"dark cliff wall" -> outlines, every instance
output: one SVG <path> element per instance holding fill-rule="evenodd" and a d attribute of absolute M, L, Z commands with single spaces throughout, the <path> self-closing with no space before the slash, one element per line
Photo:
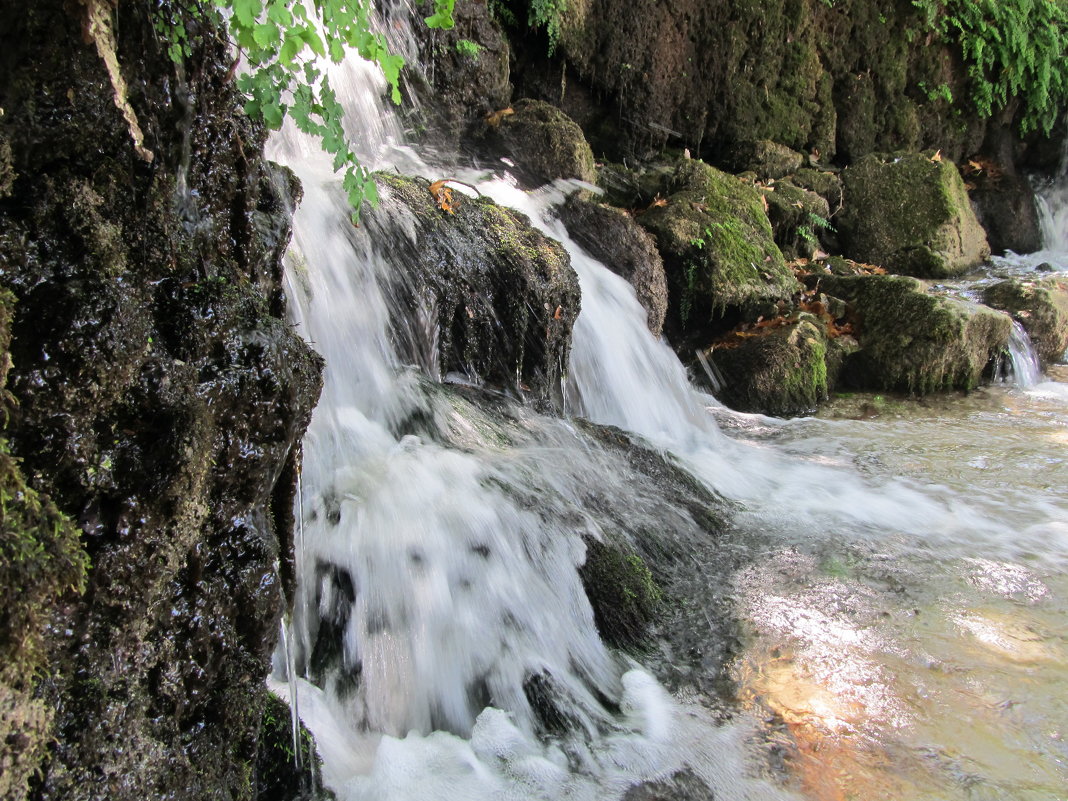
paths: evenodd
<path fill-rule="evenodd" d="M 37 765 L 28 796 L 41 799 L 250 798 L 268 662 L 284 605 L 296 449 L 319 389 L 319 362 L 284 321 L 280 258 L 289 236 L 288 198 L 296 189 L 286 173 L 262 159 L 263 132 L 242 116 L 230 79 L 228 50 L 219 34 L 183 19 L 196 46 L 182 67 L 171 62 L 152 22 L 180 12 L 168 3 L 43 0 L 5 3 L 0 16 L 0 289 L 10 290 L 10 412 L 3 436 L 29 488 L 47 495 L 75 525 L 90 561 L 83 594 L 70 590 L 47 612 L 47 630 L 28 633 L 41 641 L 36 678 L 14 679 L 48 725 L 15 730 L 19 708 L 0 710 L 4 757 Z M 106 64 L 113 53 L 127 87 L 117 93 Z M 26 600 L 19 587 L 4 586 L 3 603 L 16 608 Z M 0 788 L 8 798 L 24 797 L 26 783 Z M 0 628 L 4 655 L 14 647 L 9 631 Z M 129 111 L 144 135 L 138 147 Z"/>

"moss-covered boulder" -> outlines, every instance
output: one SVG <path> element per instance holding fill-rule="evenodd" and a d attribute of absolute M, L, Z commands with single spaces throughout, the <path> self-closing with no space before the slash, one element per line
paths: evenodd
<path fill-rule="evenodd" d="M 579 572 L 593 611 L 598 630 L 604 640 L 615 647 L 633 647 L 643 642 L 662 600 L 662 594 L 652 574 L 639 554 L 632 548 L 619 543 L 608 543 L 592 539 L 586 539 L 586 559 Z"/>
<path fill-rule="evenodd" d="M 955 165 L 935 154 L 901 153 L 894 155 L 869 155 L 843 171 L 844 209 L 837 219 L 843 251 L 852 259 L 885 267 L 893 272 L 920 277 L 939 278 L 961 274 L 981 264 L 990 254 L 985 234 L 972 209 L 961 177 Z"/>
<path fill-rule="evenodd" d="M 500 115 L 488 126 L 487 139 L 490 148 L 496 155 L 505 156 L 514 162 L 520 174 L 530 186 L 537 186 L 561 178 L 572 178 L 594 183 L 597 178 L 593 153 L 580 127 L 560 109 L 544 101 L 528 99 L 522 99 L 512 104 L 513 113 Z"/>
<path fill-rule="evenodd" d="M 576 194 L 571 196 L 558 212 L 573 239 L 589 253 L 631 284 L 639 301 L 646 310 L 648 327 L 654 336 L 660 336 L 667 311 L 667 285 L 663 262 L 652 238 L 630 215 L 619 209 L 583 199 Z"/>
<path fill-rule="evenodd" d="M 984 290 L 984 302 L 993 307 L 1010 313 L 1019 321 L 1030 337 L 1043 366 L 1063 360 L 1068 346 L 1068 280 L 1051 276 L 1036 280 L 1015 278 L 999 282 Z"/>
<path fill-rule="evenodd" d="M 730 311 L 754 317 L 779 300 L 787 298 L 800 288 L 775 242 L 760 193 L 751 185 L 696 160 L 683 160 L 670 183 L 671 193 L 662 205 L 655 205 L 638 218 L 640 223 L 655 236 L 667 272 L 670 303 L 669 318 L 677 330 L 699 332 Z"/>
<path fill-rule="evenodd" d="M 417 82 L 416 86 L 425 96 L 420 112 L 419 129 L 422 141 L 454 150 L 463 136 L 478 127 L 486 116 L 507 106 L 512 94 L 510 79 L 510 49 L 507 39 L 485 0 L 457 3 L 453 12 L 454 26 L 447 30 L 420 25 L 413 26 L 420 64 L 428 65 L 426 69 L 406 72 L 406 76 Z M 424 17 L 433 13 L 434 0 L 422 0 L 420 10 Z"/>
<path fill-rule="evenodd" d="M 407 277 L 397 275 L 394 289 L 395 333 L 402 355 L 437 378 L 456 372 L 477 383 L 486 383 L 545 403 L 557 398 L 561 373 L 568 361 L 572 328 L 581 306 L 577 277 L 562 246 L 534 229 L 525 216 L 483 198 L 475 199 L 454 195 L 450 210 L 440 208 L 425 179 L 381 174 L 383 203 L 365 216 L 374 246 L 387 248 L 410 267 Z M 400 214 L 411 220 L 410 236 L 398 239 L 389 221 Z"/>
<path fill-rule="evenodd" d="M 760 188 L 767 204 L 767 214 L 772 227 L 775 241 L 787 259 L 812 256 L 815 251 L 828 247 L 820 239 L 828 233 L 833 234 L 828 201 L 819 194 L 801 187 L 789 180 L 781 180 Z"/>
<path fill-rule="evenodd" d="M 730 167 L 734 172 L 752 171 L 762 180 L 780 179 L 799 170 L 805 162 L 805 156 L 786 146 L 767 139 L 760 139 L 752 141 L 746 140 L 737 143 L 732 147 L 729 155 Z"/>
<path fill-rule="evenodd" d="M 814 319 L 804 319 L 805 315 L 784 325 L 728 336 L 705 355 L 716 366 L 723 378 L 723 386 L 718 396 L 721 401 L 736 410 L 777 415 L 791 415 L 812 411 L 828 396 L 827 341 L 823 328 Z"/>
<path fill-rule="evenodd" d="M 808 167 L 803 167 L 789 176 L 790 182 L 799 187 L 815 193 L 827 201 L 829 212 L 828 218 L 835 217 L 843 207 L 843 187 L 840 177 L 836 172 Z"/>
<path fill-rule="evenodd" d="M 823 290 L 850 303 L 855 314 L 860 350 L 846 357 L 841 378 L 843 384 L 859 389 L 892 390 L 921 394 L 952 389 L 971 389 L 977 386 L 990 361 L 1006 347 L 1012 323 L 1008 315 L 974 303 L 927 293 L 923 283 L 911 277 L 880 275 L 823 276 L 818 279 Z"/>

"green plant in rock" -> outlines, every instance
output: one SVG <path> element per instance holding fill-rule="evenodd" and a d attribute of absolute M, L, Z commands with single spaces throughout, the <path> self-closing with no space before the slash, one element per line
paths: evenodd
<path fill-rule="evenodd" d="M 807 217 L 808 222 L 799 226 L 796 230 L 797 235 L 814 247 L 818 247 L 820 243 L 816 232 L 819 230 L 837 231 L 830 221 L 820 215 L 813 212 L 808 212 Z"/>
<path fill-rule="evenodd" d="M 456 42 L 455 46 L 457 53 L 472 60 L 478 60 L 480 54 L 483 48 L 477 43 L 467 39 L 461 39 Z"/>
<path fill-rule="evenodd" d="M 301 130 L 319 138 L 325 151 L 333 157 L 333 169 L 344 172 L 342 182 L 357 220 L 363 202 L 377 203 L 377 192 L 373 178 L 354 153 L 342 125 L 343 110 L 322 66 L 322 58 L 338 64 L 351 49 L 363 58 L 378 64 L 387 80 L 393 102 L 400 104 L 399 78 L 404 58 L 390 52 L 383 35 L 372 30 L 373 0 L 230 0 L 210 0 L 210 6 L 199 4 L 193 14 L 220 24 L 224 15 L 230 35 L 247 68 L 237 78 L 237 87 L 248 97 L 244 111 L 276 131 L 288 115 Z M 170 56 L 177 62 L 190 54 L 190 41 L 180 14 L 161 11 L 156 14 L 156 28 L 168 45 Z M 433 14 L 424 20 L 429 27 L 447 29 L 453 26 L 452 13 L 456 0 L 435 0 Z"/>
<path fill-rule="evenodd" d="M 550 56 L 554 53 L 559 40 L 561 22 L 567 9 L 567 0 L 529 0 L 528 4 L 527 24 L 534 28 L 544 29 L 549 39 L 548 53 Z M 508 5 L 515 0 L 491 0 L 491 9 L 498 19 L 510 25 L 516 25 L 516 15 Z"/>
<path fill-rule="evenodd" d="M 1014 97 L 1020 100 L 1019 126 L 1022 134 L 1037 130 L 1047 135 L 1068 98 L 1068 0 L 913 0 L 913 6 L 922 11 L 924 27 L 959 45 L 967 66 L 972 102 L 980 115 L 987 117 L 1007 106 Z"/>

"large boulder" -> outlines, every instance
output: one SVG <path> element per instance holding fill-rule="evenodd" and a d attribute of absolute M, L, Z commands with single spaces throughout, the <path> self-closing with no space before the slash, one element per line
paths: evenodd
<path fill-rule="evenodd" d="M 723 385 L 716 397 L 736 410 L 777 415 L 788 415 L 809 412 L 826 399 L 828 391 L 827 340 L 823 329 L 816 320 L 803 318 L 790 321 L 784 325 L 738 333 L 723 340 L 706 354 L 723 377 Z"/>
<path fill-rule="evenodd" d="M 639 301 L 647 312 L 647 325 L 654 336 L 660 336 L 667 311 L 667 285 L 663 262 L 652 238 L 630 215 L 619 209 L 584 199 L 575 194 L 559 209 L 560 216 L 573 239 L 589 253 L 631 284 Z"/>
<path fill-rule="evenodd" d="M 985 303 L 995 308 L 1005 310 L 1013 315 L 1027 332 L 1043 366 L 1063 360 L 1068 346 L 1068 280 L 1051 276 L 1046 278 L 1031 280 L 1015 278 L 999 282 L 985 289 L 983 297 Z"/>
<path fill-rule="evenodd" d="M 402 254 L 409 274 L 394 277 L 394 327 L 402 354 L 437 377 L 457 372 L 475 383 L 487 383 L 543 403 L 556 399 L 562 370 L 568 361 L 572 328 L 581 306 L 577 277 L 562 246 L 534 229 L 525 216 L 487 200 L 455 197 L 449 209 L 441 208 L 425 179 L 381 174 L 382 204 L 365 215 L 372 241 Z M 399 215 L 410 219 L 410 238 L 397 240 L 389 221 Z"/>
<path fill-rule="evenodd" d="M 1034 191 L 1028 181 L 1020 175 L 990 175 L 990 169 L 981 167 L 968 176 L 969 184 L 973 186 L 970 195 L 978 220 L 986 232 L 991 250 L 995 253 L 1003 253 L 1010 250 L 1016 253 L 1030 253 L 1041 249 L 1043 244 Z"/>
<path fill-rule="evenodd" d="M 939 278 L 962 274 L 982 263 L 991 254 L 985 234 L 972 209 L 960 174 L 954 165 L 936 154 L 901 153 L 894 155 L 869 155 L 843 171 L 844 207 L 838 223 L 844 253 L 854 260 L 880 265 L 894 272 L 918 277 Z"/>
<path fill-rule="evenodd" d="M 512 160 L 528 186 L 535 187 L 560 178 L 572 178 L 594 183 L 597 178 L 593 153 L 580 127 L 561 110 L 542 100 L 522 99 L 514 103 L 510 113 L 504 113 L 494 118 L 487 131 L 488 144 L 493 151 Z"/>
<path fill-rule="evenodd" d="M 855 314 L 860 349 L 846 358 L 841 379 L 843 383 L 859 389 L 892 390 L 920 394 L 952 389 L 971 389 L 977 386 L 990 361 L 1006 347 L 1013 323 L 1008 315 L 980 305 L 953 298 L 928 294 L 922 282 L 910 277 L 882 275 L 836 276 L 819 276 L 820 289 L 850 303 Z"/>
<path fill-rule="evenodd" d="M 731 312 L 754 318 L 779 301 L 788 298 L 800 288 L 776 244 L 760 193 L 752 186 L 697 160 L 683 160 L 668 185 L 671 194 L 637 218 L 655 237 L 667 271 L 670 302 L 669 320 L 678 330 L 699 332 L 715 324 L 715 320 Z"/>
<path fill-rule="evenodd" d="M 816 251 L 825 247 L 819 238 L 827 233 L 833 233 L 830 217 L 830 209 L 827 200 L 821 195 L 797 185 L 790 180 L 780 180 L 760 188 L 767 204 L 767 214 L 773 230 L 775 242 L 788 260 L 811 256 Z"/>

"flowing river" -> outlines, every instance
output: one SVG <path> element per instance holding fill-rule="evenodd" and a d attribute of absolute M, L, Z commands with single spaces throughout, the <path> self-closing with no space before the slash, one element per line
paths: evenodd
<path fill-rule="evenodd" d="M 1068 373 L 1058 366 L 1044 376 L 1026 373 L 1026 342 L 1005 381 L 972 393 L 911 401 L 873 395 L 838 398 L 813 418 L 783 420 L 733 413 L 693 388 L 669 346 L 650 337 L 631 287 L 575 245 L 551 213 L 567 186 L 525 193 L 503 171 L 467 171 L 460 176 L 566 245 L 580 279 L 582 300 L 565 391 L 566 416 L 552 419 L 500 398 L 493 410 L 432 365 L 405 365 L 391 343 L 391 285 L 406 269 L 392 257 L 412 231 L 387 197 L 361 230 L 350 225 L 343 196 L 317 146 L 288 129 L 274 140 L 272 157 L 293 167 L 305 185 L 286 275 L 295 324 L 326 360 L 325 389 L 306 438 L 299 508 L 298 595 L 273 685 L 294 704 L 319 741 L 323 780 L 342 799 L 795 799 L 1065 799 L 1068 782 Z M 659 553 L 684 554 L 657 576 L 675 599 L 658 627 L 661 642 L 637 662 L 602 643 L 578 573 L 589 540 L 605 539 L 622 519 L 624 533 L 651 564 Z M 379 106 L 380 81 L 367 65 L 346 63 L 333 76 L 369 164 L 434 178 L 441 172 L 408 149 L 394 120 Z M 728 527 L 715 543 L 701 538 L 693 519 L 623 453 L 599 442 L 582 420 L 618 427 L 732 509 Z M 1030 272 L 1042 262 L 1066 270 L 1064 184 L 1043 195 L 1049 251 L 999 261 L 991 270 Z M 432 355 L 436 327 L 431 309 L 412 313 Z"/>

